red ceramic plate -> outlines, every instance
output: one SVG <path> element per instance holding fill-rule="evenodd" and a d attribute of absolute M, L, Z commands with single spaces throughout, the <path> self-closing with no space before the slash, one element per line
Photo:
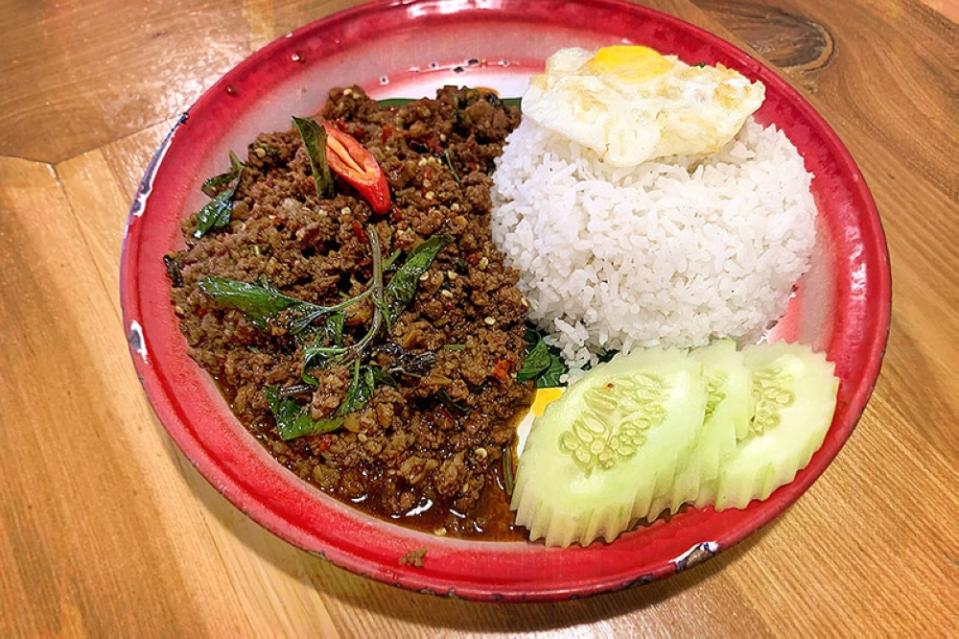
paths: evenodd
<path fill-rule="evenodd" d="M 282 538 L 357 573 L 411 589 L 483 600 L 554 600 L 618 589 L 670 575 L 733 545 L 778 515 L 802 494 L 832 461 L 854 428 L 878 375 L 889 324 L 890 286 L 887 250 L 877 211 L 858 168 L 838 138 L 812 107 L 774 72 L 726 42 L 690 24 L 654 11 L 614 0 L 530 3 L 517 0 L 378 2 L 340 13 L 286 35 L 248 58 L 208 90 L 171 131 L 146 171 L 129 219 L 121 267 L 122 309 L 136 371 L 156 412 L 172 438 L 206 478 L 241 510 Z M 547 549 L 542 544 L 463 541 L 423 534 L 372 518 L 325 495 L 273 461 L 236 420 L 208 377 L 188 356 L 172 310 L 162 255 L 181 246 L 179 222 L 202 204 L 201 181 L 221 169 L 229 149 L 243 149 L 259 131 L 287 129 L 290 115 L 316 113 L 332 86 L 358 83 L 375 97 L 420 96 L 445 83 L 492 86 L 505 95 L 519 95 L 527 79 L 555 49 L 566 46 L 596 47 L 620 42 L 643 43 L 691 62 L 722 63 L 766 84 L 766 101 L 756 118 L 781 127 L 805 157 L 820 215 L 820 237 L 812 271 L 804 278 L 786 317 L 775 329 L 775 336 L 805 342 L 827 352 L 841 379 L 835 419 L 821 449 L 792 483 L 743 510 L 694 510 L 625 534 L 612 544 L 595 543 L 587 548 Z M 401 565 L 400 558 L 409 551 L 427 548 L 422 568 Z"/>

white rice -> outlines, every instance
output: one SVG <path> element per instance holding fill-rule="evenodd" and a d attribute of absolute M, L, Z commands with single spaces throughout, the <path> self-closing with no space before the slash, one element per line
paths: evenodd
<path fill-rule="evenodd" d="M 510 136 L 494 176 L 492 229 L 494 240 L 521 274 L 519 285 L 530 303 L 530 318 L 552 335 L 550 341 L 560 347 L 573 373 L 607 350 L 628 350 L 632 346 L 673 345 L 687 347 L 705 344 L 713 337 L 755 335 L 784 313 L 793 285 L 808 268 L 815 241 L 815 206 L 803 160 L 785 135 L 772 126 L 764 128 L 750 118 L 736 139 L 720 152 L 698 163 L 686 157 L 667 163 L 651 162 L 626 170 L 604 165 L 592 151 L 551 132 L 526 118 Z"/>

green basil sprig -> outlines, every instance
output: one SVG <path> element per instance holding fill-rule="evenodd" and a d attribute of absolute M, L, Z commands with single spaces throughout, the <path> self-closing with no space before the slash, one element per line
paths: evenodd
<path fill-rule="evenodd" d="M 231 171 L 209 178 L 203 183 L 201 190 L 212 199 L 197 212 L 195 229 L 192 235 L 196 238 L 200 238 L 213 229 L 225 228 L 229 223 L 232 213 L 235 194 L 243 173 L 245 166 L 231 150 L 229 154 L 231 165 Z"/>

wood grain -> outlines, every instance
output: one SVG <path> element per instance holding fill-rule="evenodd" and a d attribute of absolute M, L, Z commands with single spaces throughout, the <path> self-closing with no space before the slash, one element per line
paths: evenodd
<path fill-rule="evenodd" d="M 163 3 L 61 0 L 57 3 L 5 3 L 0 6 L 0 201 L 0 525 L 0 636 L 189 636 L 456 637 L 479 634 L 546 636 L 560 630 L 572 636 L 946 636 L 959 634 L 959 449 L 958 334 L 959 158 L 959 43 L 955 1 L 857 0 L 852 2 L 667 0 L 652 4 L 755 50 L 804 91 L 846 142 L 862 168 L 881 209 L 893 262 L 894 306 L 893 328 L 882 375 L 857 431 L 821 480 L 782 517 L 752 538 L 692 571 L 640 589 L 561 604 L 500 606 L 424 597 L 356 577 L 279 541 L 233 508 L 181 457 L 151 413 L 133 374 L 119 321 L 117 267 L 125 212 L 148 158 L 176 115 L 219 75 L 258 46 L 303 23 L 351 3 L 247 0 L 235 6 L 190 0 Z"/>

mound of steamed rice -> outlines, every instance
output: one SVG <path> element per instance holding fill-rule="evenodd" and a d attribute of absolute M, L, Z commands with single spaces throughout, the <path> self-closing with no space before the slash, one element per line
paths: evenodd
<path fill-rule="evenodd" d="M 608 350 L 627 350 L 632 346 L 674 345 L 684 347 L 703 345 L 713 337 L 756 335 L 785 312 L 793 285 L 808 268 L 815 241 L 815 206 L 810 190 L 811 179 L 798 152 L 782 132 L 749 119 L 735 140 L 718 153 L 701 160 L 678 158 L 622 170 L 603 164 L 593 152 L 526 119 L 511 135 L 494 175 L 492 230 L 494 240 L 521 274 L 519 285 L 530 303 L 532 319 L 552 336 L 547 340 L 560 347 L 573 372 Z"/>

